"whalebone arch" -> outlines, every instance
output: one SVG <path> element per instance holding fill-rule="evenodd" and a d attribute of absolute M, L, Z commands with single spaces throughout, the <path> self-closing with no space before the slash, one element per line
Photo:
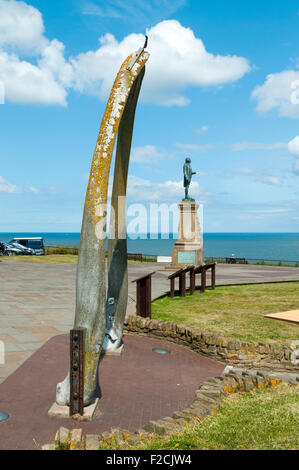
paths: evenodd
<path fill-rule="evenodd" d="M 128 57 L 123 63 L 115 79 L 102 120 L 92 161 L 84 208 L 77 273 L 76 298 L 76 306 L 74 328 L 84 328 L 85 333 L 84 382 L 84 407 L 93 401 L 97 380 L 97 366 L 102 349 L 115 350 L 121 346 L 123 326 L 126 312 L 128 291 L 127 252 L 126 237 L 118 237 L 126 231 L 125 211 L 118 207 L 119 196 L 126 197 L 127 177 L 136 106 L 149 54 L 143 48 Z M 115 215 L 115 237 L 109 237 L 108 248 L 108 283 L 107 302 L 106 295 L 105 259 L 106 251 L 106 230 L 105 223 L 110 169 L 114 145 L 118 133 L 111 204 Z M 57 385 L 56 402 L 60 405 L 69 404 L 70 394 L 70 372 L 64 381 Z M 98 233 L 100 227 L 103 233 Z"/>

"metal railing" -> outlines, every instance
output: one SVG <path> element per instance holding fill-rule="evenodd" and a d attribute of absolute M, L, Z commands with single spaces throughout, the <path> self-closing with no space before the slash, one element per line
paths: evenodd
<path fill-rule="evenodd" d="M 243 264 L 260 265 L 278 266 L 295 267 L 299 267 L 299 260 L 295 261 L 285 260 L 271 260 L 267 259 L 249 258 L 236 258 L 216 257 L 207 257 L 204 262 L 216 262 L 220 264 Z M 237 261 L 234 263 L 233 260 Z"/>
<path fill-rule="evenodd" d="M 299 267 L 299 260 L 274 260 L 254 258 L 247 258 L 217 257 L 205 257 L 205 263 L 213 263 L 215 262 L 221 264 L 240 264 L 263 265 L 276 266 L 295 267 Z M 45 246 L 45 254 L 71 254 L 78 255 L 78 247 L 62 246 Z M 139 262 L 157 262 L 157 255 L 150 254 L 134 253 L 128 253 L 127 258 L 129 260 Z"/>

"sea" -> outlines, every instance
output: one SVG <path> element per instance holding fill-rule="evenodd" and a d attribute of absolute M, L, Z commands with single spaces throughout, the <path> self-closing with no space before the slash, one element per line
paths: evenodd
<path fill-rule="evenodd" d="M 299 261 L 299 233 L 203 233 L 204 257 L 231 257 L 232 253 L 236 257 L 250 259 L 278 260 L 285 261 Z M 141 253 L 144 255 L 158 255 L 171 256 L 175 238 L 162 234 L 141 234 L 137 240 L 132 235 L 128 234 L 127 239 L 128 253 Z M 80 233 L 25 233 L 15 232 L 13 233 L 0 233 L 0 241 L 8 242 L 15 237 L 31 237 L 38 236 L 43 237 L 47 246 L 79 246 L 80 242 Z"/>

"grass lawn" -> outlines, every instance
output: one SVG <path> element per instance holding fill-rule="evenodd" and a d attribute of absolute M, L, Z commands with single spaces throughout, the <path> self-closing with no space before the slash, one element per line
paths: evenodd
<path fill-rule="evenodd" d="M 156 437 L 133 448 L 137 449 L 168 450 L 175 449 L 192 450 L 299 450 L 299 436 L 298 432 L 299 418 L 299 386 L 294 387 L 282 385 L 274 389 L 254 390 L 250 392 L 232 395 L 224 399 L 220 410 L 213 416 L 207 418 L 200 424 L 186 424 L 184 431 L 168 437 Z M 101 449 L 128 449 L 127 445 L 116 446 L 114 442 L 110 444 L 101 444 Z"/>
<path fill-rule="evenodd" d="M 43 263 L 62 264 L 77 264 L 78 260 L 78 255 L 68 254 L 48 254 L 44 256 L 24 256 L 20 255 L 16 256 L 6 256 L 0 257 L 0 261 L 5 260 L 19 262 Z M 132 260 L 128 260 L 128 263 L 138 263 L 138 261 Z"/>
<path fill-rule="evenodd" d="M 57 264 L 77 264 L 78 256 L 70 254 L 51 254 L 53 255 L 37 256 L 20 256 L 22 255 L 14 256 L 5 256 L 0 258 L 0 260 L 6 260 L 20 262 L 42 263 Z"/>
<path fill-rule="evenodd" d="M 167 321 L 177 321 L 184 324 L 197 327 L 207 332 L 218 333 L 224 336 L 238 338 L 243 340 L 268 341 L 288 345 L 294 340 L 299 340 L 299 325 L 264 318 L 263 314 L 299 309 L 299 282 L 292 283 L 282 283 L 236 286 L 230 286 L 216 287 L 215 291 L 208 289 L 203 295 L 198 291 L 192 296 L 187 295 L 185 299 L 178 296 L 173 298 L 165 297 L 154 301 L 152 305 L 152 318 Z"/>

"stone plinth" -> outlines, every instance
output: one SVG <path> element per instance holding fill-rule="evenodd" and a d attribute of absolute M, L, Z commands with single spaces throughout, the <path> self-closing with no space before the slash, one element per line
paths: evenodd
<path fill-rule="evenodd" d="M 186 266 L 187 265 L 199 265 L 203 263 L 203 241 L 201 236 L 200 225 L 197 213 L 199 205 L 194 201 L 183 201 L 178 204 L 180 211 L 179 234 L 179 238 L 175 243 L 175 245 L 172 251 L 172 261 L 171 268 Z"/>

